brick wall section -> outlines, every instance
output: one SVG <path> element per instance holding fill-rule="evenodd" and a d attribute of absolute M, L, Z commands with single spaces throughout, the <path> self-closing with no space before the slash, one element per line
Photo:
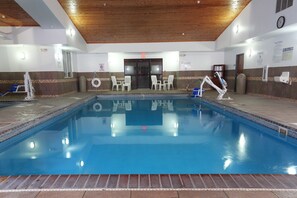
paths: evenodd
<path fill-rule="evenodd" d="M 29 72 L 30 75 L 36 95 L 45 96 L 56 96 L 65 94 L 73 92 L 77 92 L 78 88 L 78 80 L 77 75 L 75 72 L 73 78 L 64 78 L 64 72 Z M 12 84 L 24 84 L 24 72 L 1 72 L 0 75 L 0 85 L 1 83 L 0 91 L 3 93 L 7 91 Z"/>
<path fill-rule="evenodd" d="M 87 91 L 107 90 L 111 90 L 111 80 L 110 76 L 113 75 L 120 79 L 117 80 L 123 80 L 124 78 L 124 74 L 119 72 L 117 73 L 101 72 L 97 72 L 95 77 L 99 78 L 101 82 L 101 86 L 97 88 L 93 87 L 91 83 L 91 82 L 94 77 L 94 72 L 82 72 L 77 74 L 79 79 L 80 76 L 82 76 L 86 77 L 87 81 Z"/>
<path fill-rule="evenodd" d="M 293 99 L 297 99 L 297 66 L 291 66 L 289 67 L 273 67 L 269 68 L 268 73 L 268 82 L 263 82 L 262 79 L 262 68 L 249 69 L 245 69 L 244 72 L 247 78 L 247 88 L 246 86 L 247 93 L 261 94 L 271 96 L 287 98 Z M 290 73 L 290 78 L 292 82 L 292 84 L 290 85 L 274 81 L 274 76 L 280 76 L 283 71 L 289 71 Z M 234 78 L 234 70 L 228 70 L 226 73 L 227 78 L 227 82 L 229 86 L 229 90 L 233 90 L 233 88 L 235 83 Z"/>
<path fill-rule="evenodd" d="M 200 87 L 200 85 L 203 79 L 206 75 L 211 76 L 211 71 L 178 71 L 180 72 L 176 72 L 176 74 L 175 78 L 176 78 L 175 82 L 177 86 L 175 86 L 175 88 L 180 89 L 184 89 L 189 88 L 187 89 L 192 89 L 196 87 Z M 205 86 L 205 87 L 209 87 L 206 83 Z"/>
<path fill-rule="evenodd" d="M 92 87 L 91 82 L 94 77 L 94 72 L 86 72 L 74 73 L 74 78 L 64 78 L 64 72 L 29 72 L 30 76 L 33 82 L 33 85 L 36 91 L 35 94 L 42 96 L 56 96 L 79 91 L 79 80 L 80 76 L 85 76 L 87 80 L 87 91 L 111 90 L 111 80 L 110 76 L 113 75 L 117 77 L 117 80 L 124 80 L 124 72 L 97 72 L 95 76 L 101 80 L 101 86 L 98 88 Z M 168 72 L 166 70 L 163 74 L 163 79 L 167 79 L 169 75 L 174 75 L 174 89 L 185 89 L 187 88 L 191 90 L 195 87 L 199 87 L 201 82 L 205 75 L 211 75 L 211 71 L 172 71 Z M 15 83 L 19 84 L 23 84 L 23 78 L 24 72 L 2 72 L 0 75 L 0 90 L 3 94 L 11 85 Z M 205 87 L 209 87 L 206 84 Z"/>

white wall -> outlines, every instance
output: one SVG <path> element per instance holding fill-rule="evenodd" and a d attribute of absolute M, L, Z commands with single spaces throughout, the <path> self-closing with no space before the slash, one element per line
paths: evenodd
<path fill-rule="evenodd" d="M 13 28 L 12 31 L 13 37 L 12 35 L 13 40 L 13 44 L 20 44 L 37 45 L 41 45 L 62 44 L 67 44 L 67 42 L 65 30 L 59 29 L 42 29 L 39 27 L 22 27 L 20 28 Z"/>
<path fill-rule="evenodd" d="M 25 0 L 17 0 L 21 5 L 25 5 L 25 10 L 28 9 L 29 13 L 33 16 L 38 16 L 42 23 L 40 27 L 13 27 L 9 28 L 5 27 L 0 27 L 0 34 L 3 35 L 2 32 L 5 32 L 4 36 L 9 37 L 9 40 L 0 37 L 0 44 L 19 44 L 42 45 L 46 45 L 61 44 L 67 47 L 86 52 L 87 50 L 86 42 L 74 25 L 57 0 L 47 0 L 39 1 L 33 0 L 29 1 Z M 34 7 L 31 10 L 30 6 Z M 36 6 L 40 9 L 35 9 Z M 41 6 L 35 5 L 36 3 Z M 43 17 L 47 16 L 47 18 Z M 60 24 L 57 26 L 55 25 Z"/>
<path fill-rule="evenodd" d="M 77 54 L 77 72 L 107 72 L 109 71 L 108 64 L 108 55 L 107 53 L 104 53 L 100 54 Z M 100 68 L 100 64 L 102 64 L 104 65 L 104 69 L 102 71 Z"/>
<path fill-rule="evenodd" d="M 64 27 L 65 29 L 63 30 L 67 32 L 67 44 L 72 47 L 76 48 L 82 51 L 87 51 L 87 47 L 86 43 L 84 39 L 76 28 L 58 1 L 48 0 L 43 0 L 46 5 L 56 17 L 59 21 Z M 69 30 L 74 30 L 75 35 L 70 36 Z"/>
<path fill-rule="evenodd" d="M 194 70 L 211 70 L 211 66 L 215 64 L 220 64 L 224 63 L 224 52 L 180 52 L 175 51 L 173 52 L 169 52 L 147 53 L 144 54 L 140 53 L 118 53 L 86 54 L 77 54 L 77 71 L 80 72 L 124 72 L 124 59 L 141 59 L 143 54 L 147 59 L 154 58 L 163 58 L 163 70 L 166 71 Z M 100 70 L 99 65 L 104 63 L 104 71 Z M 190 66 L 190 67 L 185 68 L 185 65 Z"/>
<path fill-rule="evenodd" d="M 215 49 L 215 42 L 211 41 L 207 42 L 173 42 L 151 43 L 134 43 L 104 44 L 88 44 L 88 52 L 93 53 L 98 53 L 119 52 L 154 52 L 175 51 L 214 51 Z"/>
<path fill-rule="evenodd" d="M 245 53 L 244 62 L 244 69 L 255 68 L 261 68 L 265 65 L 269 65 L 269 67 L 295 66 L 297 65 L 297 31 L 296 33 L 286 34 L 281 35 L 267 39 L 262 41 L 258 41 L 247 44 L 244 46 L 233 49 L 227 50 L 225 53 L 225 62 L 227 65 L 227 69 L 235 69 L 236 55 L 238 54 Z M 288 60 L 283 60 L 283 48 L 293 47 L 292 58 Z M 262 59 L 259 56 L 261 55 Z"/>
<path fill-rule="evenodd" d="M 57 52 L 55 48 L 47 46 L 47 47 L 38 46 L 24 45 L 11 45 L 9 46 L 0 46 L 0 72 L 9 72 L 42 71 L 63 71 L 62 64 L 57 61 L 55 57 Z"/>
<path fill-rule="evenodd" d="M 252 0 L 249 4 L 231 24 L 226 29 L 219 37 L 216 41 L 216 49 L 222 49 L 226 47 L 230 47 L 243 42 L 247 39 L 265 35 L 275 31 L 278 32 L 282 31 L 287 27 L 293 25 L 297 23 L 297 19 L 296 15 L 297 11 L 297 4 L 296 2 L 290 7 L 280 12 L 275 13 L 276 5 L 276 0 Z M 276 26 L 276 22 L 279 16 L 283 16 L 282 15 L 286 17 L 286 21 L 285 26 L 282 30 L 278 30 Z M 238 24 L 239 30 L 237 34 L 234 30 Z"/>
<path fill-rule="evenodd" d="M 191 70 L 211 70 L 212 66 L 212 65 L 219 64 L 224 64 L 224 52 L 180 52 L 180 66 L 179 70 L 184 70 L 182 71 Z"/>
<path fill-rule="evenodd" d="M 162 58 L 163 60 L 163 71 L 177 71 L 179 68 L 179 52 L 161 52 L 157 53 L 146 53 L 144 57 L 148 59 L 153 58 Z M 108 53 L 108 59 L 109 71 L 112 72 L 124 72 L 124 59 L 141 59 L 141 53 Z"/>

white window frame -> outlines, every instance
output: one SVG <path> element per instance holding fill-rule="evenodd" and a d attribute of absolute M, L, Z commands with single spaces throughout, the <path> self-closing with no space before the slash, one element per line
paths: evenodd
<path fill-rule="evenodd" d="M 72 58 L 72 53 L 68 51 L 64 51 L 63 49 L 62 53 L 63 59 L 63 67 L 65 78 L 72 78 L 73 76 Z"/>

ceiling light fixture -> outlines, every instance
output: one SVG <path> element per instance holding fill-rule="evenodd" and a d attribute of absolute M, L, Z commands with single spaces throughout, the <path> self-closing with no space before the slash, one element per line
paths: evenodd
<path fill-rule="evenodd" d="M 105 3 L 103 3 L 104 8 L 107 4 Z"/>
<path fill-rule="evenodd" d="M 1 18 L 5 19 L 7 17 L 4 15 L 2 15 Z"/>
<path fill-rule="evenodd" d="M 70 6 L 70 10 L 72 13 L 76 13 L 77 9 L 76 8 L 76 4 L 72 3 Z"/>
<path fill-rule="evenodd" d="M 186 33 L 182 33 L 183 37 L 185 34 Z"/>
<path fill-rule="evenodd" d="M 238 7 L 239 1 L 238 0 L 234 0 L 231 4 L 233 9 L 237 9 Z"/>
<path fill-rule="evenodd" d="M 197 3 L 198 4 L 202 3 L 198 0 Z"/>

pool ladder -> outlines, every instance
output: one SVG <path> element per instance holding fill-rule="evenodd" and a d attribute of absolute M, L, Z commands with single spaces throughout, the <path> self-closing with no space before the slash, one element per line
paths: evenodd
<path fill-rule="evenodd" d="M 278 131 L 280 135 L 282 135 L 287 136 L 288 134 L 288 129 L 284 127 L 278 126 Z"/>

